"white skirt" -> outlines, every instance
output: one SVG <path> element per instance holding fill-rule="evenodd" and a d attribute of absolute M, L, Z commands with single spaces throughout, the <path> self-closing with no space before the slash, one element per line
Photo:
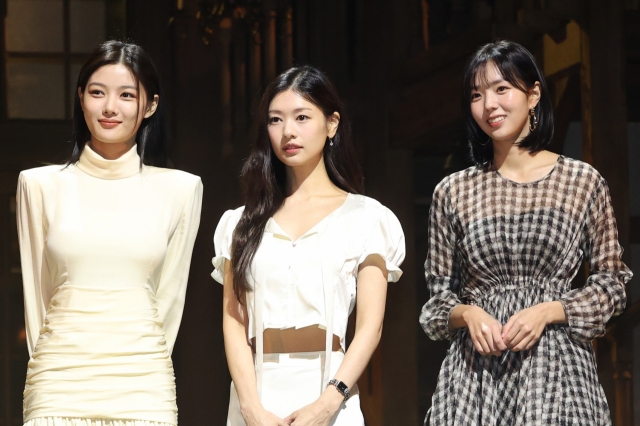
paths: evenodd
<path fill-rule="evenodd" d="M 324 390 L 322 383 L 324 360 L 325 352 L 307 352 L 290 354 L 265 354 L 264 358 L 262 378 L 262 404 L 264 408 L 281 418 L 285 418 L 297 410 L 316 401 Z M 364 420 L 360 407 L 359 395 L 355 386 L 348 401 L 343 403 L 329 426 L 364 426 Z M 227 426 L 246 426 L 240 410 L 240 406 L 236 390 L 232 381 Z M 336 373 L 344 358 L 344 352 L 332 352 L 331 367 L 331 378 Z"/>

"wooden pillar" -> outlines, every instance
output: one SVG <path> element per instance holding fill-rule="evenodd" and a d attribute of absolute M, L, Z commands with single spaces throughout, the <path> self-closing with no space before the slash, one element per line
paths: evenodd
<path fill-rule="evenodd" d="M 282 70 L 290 68 L 293 64 L 293 11 L 291 6 L 288 6 L 285 11 L 283 23 L 281 29 L 281 44 Z"/>
<path fill-rule="evenodd" d="M 583 52 L 582 88 L 583 106 L 583 158 L 594 166 L 608 182 L 618 225 L 620 243 L 625 248 L 629 248 L 629 188 L 627 116 L 624 81 L 626 60 L 623 42 L 623 0 L 604 1 L 590 0 L 586 3 L 588 39 L 586 36 Z M 612 337 L 614 341 L 599 340 L 598 345 L 599 356 L 608 353 L 609 359 L 600 362 L 613 362 L 613 377 L 601 377 L 605 389 L 612 389 L 608 395 L 613 421 L 616 426 L 632 426 L 634 422 L 632 373 L 633 359 L 633 346 L 632 331 L 621 327 Z"/>
<path fill-rule="evenodd" d="M 265 19 L 264 32 L 265 36 L 264 41 L 264 62 L 266 85 L 275 79 L 277 70 L 276 61 L 276 19 L 277 17 L 275 0 L 264 0 L 265 14 Z"/>
<path fill-rule="evenodd" d="M 220 87 L 222 110 L 221 137 L 222 135 L 222 153 L 223 157 L 227 157 L 231 155 L 233 149 L 232 138 L 233 127 L 232 122 L 232 98 L 231 69 L 231 48 L 230 50 L 232 31 L 232 20 L 229 18 L 224 18 L 220 23 L 220 40 L 222 45 L 220 63 L 221 68 L 220 72 Z"/>
<path fill-rule="evenodd" d="M 259 102 L 258 98 L 260 94 L 262 86 L 262 44 L 261 27 L 259 22 L 253 22 L 251 28 L 251 36 L 249 58 L 250 77 L 249 86 L 251 103 L 254 107 Z"/>
<path fill-rule="evenodd" d="M 239 8 L 234 12 L 234 17 L 232 31 L 233 36 L 232 40 L 233 58 L 233 112 L 234 140 L 237 140 L 239 135 L 244 135 L 247 125 L 247 120 L 249 113 L 247 105 L 247 61 L 246 57 L 247 43 L 247 28 L 243 9 Z"/>

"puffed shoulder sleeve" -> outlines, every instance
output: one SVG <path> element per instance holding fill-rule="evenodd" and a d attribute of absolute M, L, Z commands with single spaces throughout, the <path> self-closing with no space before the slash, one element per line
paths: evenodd
<path fill-rule="evenodd" d="M 400 278 L 402 274 L 400 267 L 405 257 L 406 251 L 404 234 L 400 222 L 393 212 L 384 206 L 380 206 L 378 216 L 374 222 L 373 228 L 363 230 L 368 239 L 363 253 L 358 262 L 358 267 L 369 255 L 380 255 L 385 261 L 388 272 L 388 282 L 397 282 Z"/>
<path fill-rule="evenodd" d="M 233 233 L 242 215 L 243 207 L 233 210 L 227 210 L 221 218 L 216 228 L 214 235 L 214 241 L 215 257 L 213 257 L 212 262 L 214 269 L 211 275 L 218 283 L 223 284 L 224 268 L 225 260 L 231 260 L 231 248 Z"/>
<path fill-rule="evenodd" d="M 179 221 L 170 238 L 156 295 L 159 313 L 162 321 L 169 353 L 171 353 L 176 340 L 183 312 L 192 253 L 200 221 L 203 188 L 200 178 L 193 176 L 193 181 L 189 182 L 189 189 L 185 189 L 186 196 Z"/>
<path fill-rule="evenodd" d="M 31 179 L 23 172 L 19 177 L 16 198 L 18 236 L 20 248 L 21 263 L 25 310 L 25 325 L 29 354 L 33 354 L 51 297 L 51 279 L 44 254 L 46 234 L 46 224 L 44 220 L 42 190 L 37 181 Z"/>

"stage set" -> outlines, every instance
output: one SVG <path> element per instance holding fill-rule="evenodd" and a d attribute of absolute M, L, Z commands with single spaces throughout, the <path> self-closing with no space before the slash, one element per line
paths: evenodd
<path fill-rule="evenodd" d="M 24 321 L 21 265 L 16 223 L 16 187 L 20 170 L 63 162 L 69 154 L 75 84 L 81 64 L 97 44 L 110 39 L 129 40 L 143 46 L 157 64 L 166 92 L 171 132 L 169 166 L 201 176 L 204 187 L 201 221 L 192 258 L 183 317 L 173 355 L 181 426 L 225 425 L 231 380 L 224 351 L 222 328 L 222 287 L 211 278 L 214 230 L 223 212 L 243 204 L 238 176 L 253 136 L 251 125 L 260 95 L 268 83 L 290 66 L 310 64 L 326 72 L 344 99 L 353 123 L 353 134 L 365 178 L 365 194 L 382 202 L 398 216 L 405 234 L 407 251 L 400 282 L 389 284 L 381 343 L 358 383 L 366 426 L 420 426 L 429 408 L 449 342 L 429 340 L 418 321 L 422 306 L 430 299 L 423 268 L 428 246 L 428 220 L 434 187 L 446 176 L 470 166 L 461 102 L 462 75 L 466 61 L 479 46 L 500 39 L 515 41 L 533 53 L 545 76 L 553 104 L 555 131 L 549 150 L 593 165 L 608 182 L 625 262 L 633 272 L 640 273 L 640 2 L 636 0 L 95 0 L 0 0 L 0 199 L 0 426 L 22 426 L 22 399 L 29 356 Z M 635 278 L 627 286 L 627 309 L 608 323 L 606 335 L 594 341 L 598 372 L 615 426 L 640 426 L 640 291 Z M 583 285 L 590 270 L 585 262 L 573 282 L 575 287 Z M 352 316 L 346 341 L 353 337 L 354 320 Z"/>

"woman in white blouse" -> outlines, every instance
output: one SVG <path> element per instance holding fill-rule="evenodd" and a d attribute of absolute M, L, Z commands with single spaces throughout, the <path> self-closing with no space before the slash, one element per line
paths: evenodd
<path fill-rule="evenodd" d="M 213 277 L 224 285 L 223 324 L 228 365 L 233 379 L 227 426 L 313 425 L 364 426 L 356 384 L 380 340 L 385 306 L 387 281 L 397 281 L 402 273 L 399 266 L 404 258 L 404 236 L 399 222 L 392 212 L 375 200 L 361 195 L 363 179 L 356 157 L 346 113 L 334 87 L 325 75 L 311 66 L 289 69 L 268 86 L 258 112 L 258 133 L 252 152 L 242 171 L 247 205 L 223 214 L 214 237 L 216 253 Z M 356 331 L 352 342 L 345 354 L 345 337 L 348 317 L 355 305 L 357 309 Z"/>
<path fill-rule="evenodd" d="M 198 177 L 184 172 L 162 168 L 167 134 L 164 118 L 164 101 L 157 71 L 149 56 L 137 45 L 111 41 L 99 46 L 80 69 L 74 113 L 74 151 L 67 165 L 39 167 L 20 173 L 17 196 L 19 236 L 24 290 L 26 330 L 30 357 L 24 394 L 24 426 L 162 426 L 177 425 L 175 384 L 171 354 L 181 320 L 191 255 L 200 219 L 202 185 Z"/>

